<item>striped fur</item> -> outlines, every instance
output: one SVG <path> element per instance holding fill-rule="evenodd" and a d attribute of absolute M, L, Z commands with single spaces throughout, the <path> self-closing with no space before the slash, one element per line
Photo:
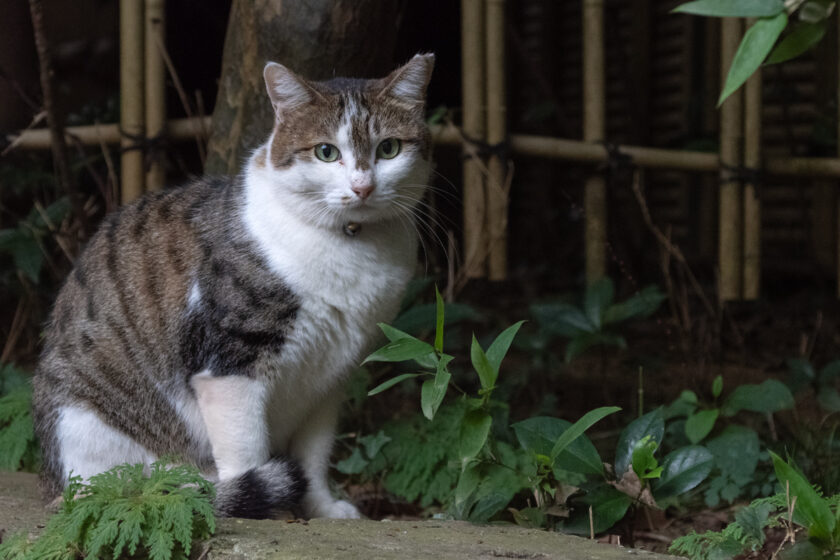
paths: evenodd
<path fill-rule="evenodd" d="M 264 516 L 299 503 L 308 516 L 357 517 L 354 506 L 331 498 L 326 474 L 343 380 L 374 342 L 377 322 L 391 319 L 415 264 L 416 242 L 411 212 L 422 196 L 429 171 L 429 138 L 423 119 L 425 90 L 433 63 L 431 55 L 419 55 L 383 80 L 336 79 L 321 83 L 306 81 L 273 62 L 266 67 L 267 88 L 276 112 L 275 127 L 267 143 L 256 150 L 241 177 L 208 179 L 145 197 L 107 218 L 84 252 L 56 299 L 34 383 L 34 414 L 44 456 L 43 477 L 48 495 L 57 495 L 73 472 L 86 477 L 118 464 L 174 456 L 197 467 L 218 485 L 217 509 L 224 515 Z M 388 161 L 376 157 L 376 147 L 387 137 L 400 139 L 403 152 Z M 313 147 L 326 142 L 341 149 L 341 159 L 330 163 L 315 159 Z M 361 234 L 350 238 L 342 232 L 348 222 L 361 224 Z M 363 198 L 352 189 L 362 184 L 372 192 Z"/>

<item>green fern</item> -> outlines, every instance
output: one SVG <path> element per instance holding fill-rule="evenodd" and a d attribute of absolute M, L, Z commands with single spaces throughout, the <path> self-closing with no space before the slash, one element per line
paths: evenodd
<path fill-rule="evenodd" d="M 26 384 L 14 389 L 5 396 L 0 397 L 0 470 L 14 471 L 21 470 L 35 471 L 39 462 L 39 454 L 37 442 L 34 433 L 31 412 L 31 388 Z"/>
<path fill-rule="evenodd" d="M 0 560 L 74 560 L 81 557 L 115 559 L 140 553 L 152 560 L 183 560 L 189 557 L 193 540 L 207 538 L 216 530 L 212 501 L 214 490 L 212 484 L 202 478 L 194 467 L 186 466 L 167 467 L 160 461 L 152 464 L 147 475 L 143 465 L 122 465 L 90 478 L 90 485 L 84 485 L 79 477 L 73 477 L 64 493 L 64 500 L 60 511 L 50 519 L 42 535 L 33 543 L 19 536 L 7 539 L 0 547 Z"/>
<path fill-rule="evenodd" d="M 693 532 L 674 541 L 669 548 L 670 553 L 688 557 L 693 560 L 715 560 L 733 557 L 748 551 L 755 551 L 763 545 L 765 540 L 764 528 L 778 526 L 782 517 L 786 515 L 787 509 L 785 493 L 755 500 L 736 514 L 736 520 L 719 532 L 710 531 L 700 534 Z"/>

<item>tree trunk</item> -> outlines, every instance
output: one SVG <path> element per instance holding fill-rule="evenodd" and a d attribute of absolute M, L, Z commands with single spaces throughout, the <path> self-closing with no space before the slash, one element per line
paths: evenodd
<path fill-rule="evenodd" d="M 368 77 L 384 76 L 394 64 L 393 56 L 401 18 L 404 11 L 405 0 L 312 0 L 305 2 L 274 0 L 234 0 L 227 31 L 218 96 L 213 115 L 212 130 L 205 170 L 206 174 L 234 174 L 238 172 L 249 152 L 264 141 L 271 129 L 274 117 L 262 78 L 263 67 L 267 61 L 280 62 L 305 77 L 313 79 L 327 79 L 335 76 Z"/>

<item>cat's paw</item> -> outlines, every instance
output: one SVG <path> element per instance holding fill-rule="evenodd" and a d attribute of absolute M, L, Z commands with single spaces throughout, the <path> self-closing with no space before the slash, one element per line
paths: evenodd
<path fill-rule="evenodd" d="M 354 505 L 347 501 L 341 500 L 337 500 L 328 504 L 324 504 L 319 508 L 318 517 L 323 517 L 341 519 L 359 519 L 362 517 L 360 512 Z"/>

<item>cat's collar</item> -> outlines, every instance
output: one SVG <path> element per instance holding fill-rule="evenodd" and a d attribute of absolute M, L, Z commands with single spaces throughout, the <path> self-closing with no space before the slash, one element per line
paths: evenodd
<path fill-rule="evenodd" d="M 349 237 L 353 237 L 360 233 L 362 225 L 360 223 L 351 221 L 346 223 L 343 228 L 343 233 Z"/>

